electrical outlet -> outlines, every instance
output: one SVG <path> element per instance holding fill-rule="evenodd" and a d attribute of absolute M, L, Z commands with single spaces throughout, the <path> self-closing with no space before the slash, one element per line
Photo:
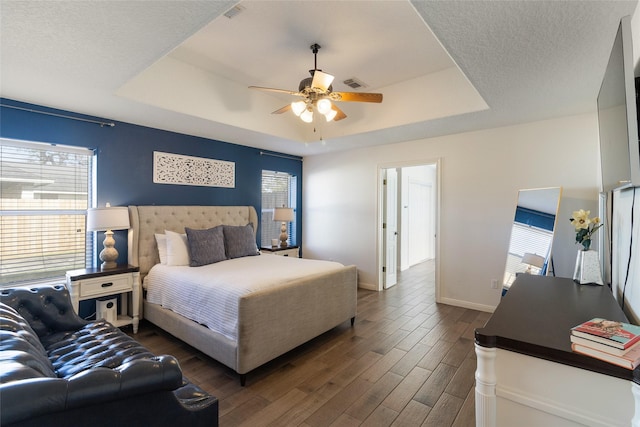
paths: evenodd
<path fill-rule="evenodd" d="M 498 280 L 496 279 L 492 279 L 491 284 L 491 288 L 494 289 L 498 289 Z"/>

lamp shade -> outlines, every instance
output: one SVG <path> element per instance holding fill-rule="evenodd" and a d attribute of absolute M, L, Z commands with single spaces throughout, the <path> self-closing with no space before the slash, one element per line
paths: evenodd
<path fill-rule="evenodd" d="M 306 109 L 301 113 L 299 117 L 305 122 L 307 123 L 311 123 L 313 120 L 313 111 L 310 109 Z"/>
<path fill-rule="evenodd" d="M 538 268 L 542 268 L 544 264 L 545 258 L 537 254 L 525 253 L 522 259 L 522 263 L 530 265 Z"/>
<path fill-rule="evenodd" d="M 336 110 L 332 108 L 325 114 L 325 118 L 327 122 L 328 122 L 334 119 L 337 114 L 337 112 Z"/>
<path fill-rule="evenodd" d="M 128 208 L 126 207 L 103 207 L 99 208 L 91 208 L 87 210 L 87 231 L 100 231 L 113 230 L 128 229 L 130 228 Z"/>
<path fill-rule="evenodd" d="M 332 109 L 332 104 L 330 100 L 326 98 L 324 98 L 319 100 L 318 101 L 316 105 L 316 106 L 319 113 L 325 115 Z"/>
<path fill-rule="evenodd" d="M 300 115 L 306 108 L 306 103 L 303 101 L 296 101 L 291 103 L 291 108 L 293 112 L 296 116 L 300 116 Z"/>
<path fill-rule="evenodd" d="M 288 208 L 282 207 L 280 208 L 274 208 L 274 213 L 273 220 L 276 221 L 280 221 L 285 222 L 294 220 L 294 213 L 293 208 Z"/>

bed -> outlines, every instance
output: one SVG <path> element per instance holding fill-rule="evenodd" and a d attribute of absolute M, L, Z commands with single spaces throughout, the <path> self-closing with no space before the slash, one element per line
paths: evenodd
<path fill-rule="evenodd" d="M 197 267 L 168 267 L 161 264 L 156 236 L 168 230 L 177 233 L 185 233 L 186 228 L 203 230 L 222 225 L 239 227 L 259 223 L 257 214 L 253 206 L 129 206 L 131 227 L 128 236 L 128 263 L 139 267 L 143 289 L 142 317 L 237 372 L 244 386 L 247 373 L 319 335 L 349 320 L 353 323 L 356 315 L 357 293 L 357 267 L 326 261 L 317 261 L 308 273 L 299 271 L 299 263 L 313 265 L 316 261 L 265 254 L 232 259 Z M 209 317 L 192 319 L 179 314 L 177 307 L 167 308 L 174 297 L 152 291 L 156 278 L 161 277 L 169 285 L 164 292 L 170 292 L 176 280 L 198 281 L 190 275 L 200 272 L 218 281 L 231 276 L 233 269 L 241 272 L 236 286 L 240 289 L 234 297 L 217 295 L 207 296 L 201 288 L 193 291 L 199 301 L 210 302 L 189 305 L 210 308 L 214 306 L 232 314 L 235 318 L 217 321 Z M 252 268 L 264 269 L 264 273 L 248 273 Z M 260 276 L 270 280 L 265 283 L 260 282 Z M 267 270 L 271 264 L 276 270 Z"/>

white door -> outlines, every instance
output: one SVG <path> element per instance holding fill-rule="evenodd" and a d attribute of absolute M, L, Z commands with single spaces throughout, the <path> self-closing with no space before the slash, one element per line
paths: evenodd
<path fill-rule="evenodd" d="M 397 229 L 397 211 L 398 207 L 397 196 L 397 173 L 396 169 L 385 169 L 384 194 L 384 204 L 383 233 L 384 237 L 385 257 L 384 267 L 385 271 L 384 275 L 384 289 L 394 286 L 397 282 L 397 238 L 398 234 Z"/>
<path fill-rule="evenodd" d="M 408 263 L 410 267 L 433 257 L 433 246 L 434 246 L 431 222 L 433 215 L 431 211 L 431 186 L 423 183 L 409 180 L 409 185 L 408 198 L 409 202 L 408 223 Z"/>

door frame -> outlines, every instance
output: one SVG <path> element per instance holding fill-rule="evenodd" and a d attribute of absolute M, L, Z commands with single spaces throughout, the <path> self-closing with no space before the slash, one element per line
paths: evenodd
<path fill-rule="evenodd" d="M 384 234 L 383 225 L 384 193 L 383 178 L 385 169 L 427 165 L 435 165 L 436 169 L 436 181 L 433 189 L 436 191 L 434 212 L 435 216 L 435 252 L 434 256 L 435 270 L 435 296 L 436 302 L 440 302 L 440 222 L 441 198 L 441 177 L 442 161 L 440 157 L 435 159 L 429 159 L 391 162 L 385 163 L 379 163 L 377 166 L 377 199 L 376 222 L 376 247 L 377 261 L 376 266 L 378 273 L 378 277 L 377 290 L 382 292 L 384 280 L 382 269 L 385 255 L 384 250 Z"/>
<path fill-rule="evenodd" d="M 383 204 L 382 219 L 384 224 L 386 221 L 386 226 L 383 231 L 384 236 L 383 241 L 383 248 L 384 256 L 383 265 L 386 266 L 386 270 L 383 274 L 383 289 L 389 289 L 397 284 L 397 275 L 399 270 L 400 258 L 398 257 L 400 241 L 399 225 L 401 222 L 399 204 L 401 197 L 399 193 L 398 188 L 402 179 L 402 173 L 396 168 L 382 168 Z M 391 228 L 389 214 L 393 212 L 393 218 L 390 219 L 394 221 L 393 227 L 394 239 L 393 245 L 395 252 L 390 250 L 389 244 Z M 389 254 L 393 254 L 393 259 L 396 265 L 389 266 Z M 396 175 L 393 184 L 395 188 L 391 187 L 389 180 L 390 175 Z M 393 205 L 389 205 L 389 197 L 391 192 L 393 192 Z M 389 279 L 393 279 L 393 283 L 390 283 Z"/>

